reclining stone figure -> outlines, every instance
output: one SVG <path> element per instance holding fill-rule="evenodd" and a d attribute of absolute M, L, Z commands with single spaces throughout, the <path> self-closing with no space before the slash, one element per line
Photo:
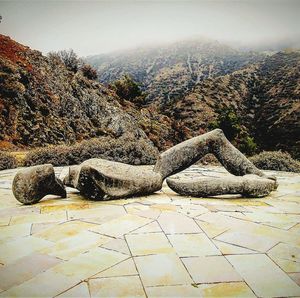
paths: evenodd
<path fill-rule="evenodd" d="M 263 172 L 258 169 L 237 149 L 230 143 L 220 129 L 215 130 L 183 142 L 162 153 L 154 166 L 135 166 L 96 158 L 88 160 L 79 165 L 69 167 L 69 173 L 64 180 L 64 184 L 78 189 L 83 196 L 90 199 L 101 200 L 150 194 L 161 189 L 163 181 L 168 177 L 181 171 L 187 168 L 209 153 L 214 154 L 220 162 L 233 175 L 245 177 L 215 178 L 204 179 L 184 181 L 180 179 L 167 179 L 168 185 L 175 191 L 183 195 L 204 196 L 209 196 L 223 194 L 234 194 L 238 193 L 249 196 L 264 196 L 277 188 L 277 183 L 275 177 L 267 177 Z"/>

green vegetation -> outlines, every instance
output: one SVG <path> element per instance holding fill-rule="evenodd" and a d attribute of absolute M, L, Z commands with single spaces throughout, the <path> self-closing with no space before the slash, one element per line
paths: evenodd
<path fill-rule="evenodd" d="M 292 158 L 290 154 L 285 152 L 277 151 L 264 151 L 250 158 L 251 161 L 259 168 L 265 170 L 271 170 L 280 171 L 295 172 L 299 173 L 300 171 L 300 162 Z"/>
<path fill-rule="evenodd" d="M 254 138 L 250 136 L 245 126 L 242 125 L 242 120 L 240 119 L 232 108 L 224 108 L 218 111 L 219 113 L 217 119 L 208 126 L 212 129 L 221 128 L 225 135 L 240 151 L 249 156 L 254 155 L 257 150 L 257 145 L 254 140 Z"/>
<path fill-rule="evenodd" d="M 132 79 L 133 78 L 128 75 L 124 75 L 121 79 L 114 81 L 110 86 L 116 93 L 121 99 L 129 101 L 134 103 L 140 106 L 144 104 L 145 100 L 146 94 L 143 93 L 139 84 Z"/>

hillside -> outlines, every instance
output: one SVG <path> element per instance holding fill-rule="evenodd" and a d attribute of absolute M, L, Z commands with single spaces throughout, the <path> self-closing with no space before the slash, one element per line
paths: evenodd
<path fill-rule="evenodd" d="M 250 52 L 239 52 L 215 42 L 209 41 L 188 41 L 184 43 L 177 43 L 160 48 L 144 49 L 128 52 L 94 56 L 87 59 L 98 71 L 100 81 L 109 84 L 127 74 L 140 83 L 142 88 L 146 95 L 146 99 L 142 107 L 142 117 L 148 113 L 148 124 L 145 131 L 148 135 L 160 149 L 164 149 L 187 138 L 209 130 L 218 124 L 226 111 L 232 112 L 237 119 L 238 131 L 232 141 L 242 150 L 247 153 L 247 143 L 256 143 L 257 150 L 285 150 L 300 158 L 300 55 L 300 51 L 288 51 L 267 55 Z M 141 108 L 135 104 L 137 114 Z"/>
<path fill-rule="evenodd" d="M 192 90 L 197 83 L 206 79 L 230 73 L 245 66 L 262 60 L 265 56 L 255 53 L 249 52 L 245 53 L 237 51 L 216 41 L 208 40 L 191 40 L 149 48 L 141 48 L 125 52 L 120 52 L 104 55 L 92 56 L 86 58 L 87 62 L 97 68 L 100 82 L 104 83 L 108 83 L 118 79 L 125 74 L 130 74 L 133 79 L 141 83 L 143 88 L 147 94 L 147 102 L 159 101 L 166 103 L 177 99 L 184 94 Z"/>
<path fill-rule="evenodd" d="M 149 147 L 151 152 L 155 152 L 153 145 L 133 117 L 126 113 L 118 102 L 116 94 L 99 83 L 86 78 L 81 71 L 69 71 L 59 59 L 45 57 L 40 53 L 18 43 L 6 36 L 0 35 L 0 149 L 28 148 L 59 144 L 70 144 L 95 137 L 104 137 L 114 139 L 122 138 L 127 142 L 142 142 L 144 147 Z"/>

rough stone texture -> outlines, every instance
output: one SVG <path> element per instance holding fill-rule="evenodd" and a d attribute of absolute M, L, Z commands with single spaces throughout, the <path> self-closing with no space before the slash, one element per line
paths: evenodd
<path fill-rule="evenodd" d="M 240 177 L 230 177 L 216 178 L 206 177 L 195 179 L 176 179 L 168 178 L 167 183 L 170 188 L 177 193 L 181 195 L 200 197 L 220 195 L 229 194 L 241 194 L 245 197 L 262 197 L 268 195 L 269 193 L 277 188 L 277 183 L 273 180 L 260 177 L 256 175 L 247 175 Z"/>
<path fill-rule="evenodd" d="M 204 134 L 181 143 L 173 147 L 161 154 L 160 158 L 155 166 L 154 171 L 160 173 L 165 178 L 181 171 L 187 168 L 199 160 L 207 154 L 211 153 L 215 155 L 223 166 L 231 173 L 238 176 L 249 174 L 254 174 L 262 177 L 265 176 L 263 172 L 258 169 L 237 149 L 228 141 L 221 129 L 216 129 L 208 133 Z"/>
<path fill-rule="evenodd" d="M 35 166 L 24 169 L 19 171 L 15 176 L 13 182 L 12 191 L 17 200 L 24 204 L 33 204 L 38 202 L 45 196 L 49 194 L 56 195 L 66 198 L 66 191 L 64 186 L 61 180 L 55 177 L 54 169 L 52 165 L 48 164 L 44 164 L 46 165 Z"/>
<path fill-rule="evenodd" d="M 141 194 L 149 194 L 161 189 L 163 180 L 160 174 L 153 171 L 153 166 L 134 166 L 116 162 L 100 159 L 91 159 L 84 162 L 79 166 L 70 167 L 69 174 L 64 180 L 65 184 L 76 188 L 87 198 L 100 200 L 108 198 L 118 198 Z"/>
<path fill-rule="evenodd" d="M 162 183 L 165 178 L 181 171 L 187 168 L 208 153 L 213 153 L 230 173 L 237 175 L 241 175 L 252 174 L 267 178 L 264 173 L 259 170 L 239 151 L 228 141 L 220 128 L 209 133 L 193 138 L 175 146 L 163 153 L 161 155 L 154 168 L 150 166 L 133 166 L 121 163 L 109 161 L 101 159 L 91 159 L 84 162 L 79 166 L 70 167 L 69 174 L 63 182 L 78 189 L 85 197 L 93 199 L 101 200 L 109 198 L 118 198 L 138 195 L 149 194 L 161 189 Z M 235 179 L 214 182 L 209 186 L 209 180 L 200 180 L 196 182 L 187 182 L 181 183 L 179 189 L 177 183 L 171 181 L 170 184 L 175 190 L 184 194 L 211 195 L 215 195 L 227 193 L 241 193 L 251 196 L 257 195 L 262 196 L 267 195 L 276 186 L 276 179 L 258 179 L 251 177 L 243 179 Z"/>
<path fill-rule="evenodd" d="M 40 53 L 18 43 L 6 36 L 0 34 L 0 148 L 39 147 L 57 144 L 70 144 L 91 138 L 105 136 L 113 140 L 124 137 L 136 140 L 143 140 L 151 144 L 145 133 L 139 126 L 136 120 L 125 112 L 118 102 L 116 94 L 97 82 L 86 78 L 81 71 L 74 72 L 70 71 L 59 61 L 44 56 Z"/>

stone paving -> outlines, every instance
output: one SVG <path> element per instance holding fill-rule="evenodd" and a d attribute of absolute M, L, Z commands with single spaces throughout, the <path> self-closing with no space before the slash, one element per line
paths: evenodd
<path fill-rule="evenodd" d="M 11 183 L 16 170 L 0 171 L 0 297 L 189 297 L 300 297 L 300 175 L 270 172 L 278 177 L 279 188 L 268 197 L 261 199 L 247 199 L 236 196 L 226 196 L 215 198 L 202 198 L 182 197 L 174 193 L 165 184 L 161 192 L 149 196 L 130 199 L 99 202 L 85 200 L 74 189 L 68 188 L 68 199 L 60 199 L 49 196 L 34 206 L 23 206 L 14 199 L 11 190 Z M 209 168 L 202 168 L 194 166 L 180 174 L 193 178 L 198 175 L 207 175 L 213 177 L 225 176 L 225 170 L 217 167 Z M 56 173 L 62 177 L 67 173 L 68 168 L 56 168 Z"/>

